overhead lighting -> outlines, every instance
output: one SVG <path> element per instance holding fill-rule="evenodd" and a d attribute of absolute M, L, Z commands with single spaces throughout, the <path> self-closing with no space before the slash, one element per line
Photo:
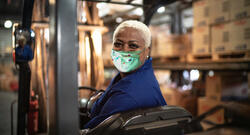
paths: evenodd
<path fill-rule="evenodd" d="M 101 3 L 97 3 L 97 5 L 96 5 L 98 9 L 98 15 L 99 17 L 103 17 L 107 15 L 108 13 L 109 15 L 110 9 L 110 8 L 108 4 L 106 3 L 105 3 L 99 2 Z"/>
<path fill-rule="evenodd" d="M 165 7 L 163 6 L 157 9 L 158 14 L 159 13 L 161 13 L 165 12 Z"/>
<path fill-rule="evenodd" d="M 32 29 L 31 32 L 31 37 L 35 38 L 33 37 L 35 37 L 35 33 Z"/>
<path fill-rule="evenodd" d="M 134 11 L 136 15 L 142 16 L 143 15 L 143 11 L 142 8 L 138 8 Z"/>
<path fill-rule="evenodd" d="M 4 23 L 4 27 L 7 28 L 11 28 L 12 26 L 12 21 L 8 20 L 7 19 Z"/>
<path fill-rule="evenodd" d="M 214 71 L 210 70 L 208 73 L 208 76 L 213 77 L 214 75 Z"/>
<path fill-rule="evenodd" d="M 199 79 L 200 73 L 199 75 L 199 70 L 191 70 L 190 75 L 190 79 L 191 81 L 195 81 Z"/>
<path fill-rule="evenodd" d="M 184 69 L 183 74 L 184 79 L 189 79 L 189 73 L 186 69 L 185 71 Z"/>
<path fill-rule="evenodd" d="M 116 20 L 117 23 L 121 23 L 123 20 L 121 17 L 117 17 Z"/>
<path fill-rule="evenodd" d="M 108 4 L 107 3 L 103 3 L 99 2 L 101 3 L 97 3 L 96 7 L 99 9 L 103 9 L 108 7 Z"/>

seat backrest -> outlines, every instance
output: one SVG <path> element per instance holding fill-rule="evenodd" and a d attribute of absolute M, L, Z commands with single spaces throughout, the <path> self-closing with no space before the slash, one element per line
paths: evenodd
<path fill-rule="evenodd" d="M 88 131 L 87 135 L 133 135 L 165 135 L 166 133 L 171 134 L 178 134 L 189 133 L 190 129 L 189 129 L 188 125 L 192 120 L 192 115 L 187 111 L 183 108 L 175 106 L 162 106 L 160 107 L 156 107 L 143 109 L 139 109 L 121 113 L 116 114 L 111 116 L 105 120 L 96 127 Z"/>

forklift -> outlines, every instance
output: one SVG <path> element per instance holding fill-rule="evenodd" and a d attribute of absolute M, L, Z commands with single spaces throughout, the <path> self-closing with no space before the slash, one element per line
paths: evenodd
<path fill-rule="evenodd" d="M 49 3 L 50 14 L 49 27 L 50 33 L 49 50 L 48 73 L 48 116 L 47 123 L 48 129 L 47 134 L 52 135 L 125 135 L 180 135 L 184 134 L 203 135 L 214 133 L 220 134 L 222 130 L 229 130 L 228 135 L 233 134 L 249 134 L 250 132 L 246 127 L 249 127 L 249 123 L 250 118 L 248 114 L 249 110 L 244 106 L 234 103 L 227 104 L 218 106 L 195 118 L 186 110 L 184 108 L 176 106 L 165 106 L 150 108 L 140 109 L 114 114 L 105 120 L 96 127 L 92 129 L 83 129 L 82 125 L 89 120 L 89 112 L 93 104 L 103 92 L 102 90 L 97 90 L 94 88 L 84 86 L 82 87 L 78 87 L 77 82 L 77 47 L 78 43 L 77 38 L 77 14 L 76 10 L 77 5 L 77 1 L 67 0 L 50 0 Z M 231 112 L 225 124 L 221 125 L 216 125 L 210 130 L 204 131 L 200 123 L 203 119 L 221 109 L 224 109 Z M 34 0 L 24 0 L 24 9 L 22 25 L 30 29 L 32 8 Z M 177 0 L 159 0 L 153 4 L 145 15 L 144 23 L 149 24 L 151 18 L 156 10 L 163 5 L 175 2 Z M 78 90 L 89 90 L 94 93 L 87 99 L 84 100 L 88 102 L 81 102 L 83 99 L 78 99 Z M 25 89 L 29 89 L 29 81 L 26 83 L 19 82 L 20 89 L 26 86 Z M 24 75 L 20 74 L 20 78 L 25 78 L 29 77 L 29 73 Z M 25 126 L 18 123 L 18 126 L 24 130 Z M 95 1 L 99 3 L 104 1 Z M 19 89 L 19 94 L 23 94 L 21 92 Z M 24 70 L 28 71 L 26 67 Z M 21 135 L 23 133 L 17 133 Z"/>

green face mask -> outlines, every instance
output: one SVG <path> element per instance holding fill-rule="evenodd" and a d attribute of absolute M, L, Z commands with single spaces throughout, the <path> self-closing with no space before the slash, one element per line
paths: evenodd
<path fill-rule="evenodd" d="M 128 52 L 120 51 L 116 51 L 112 49 L 111 55 L 112 59 L 113 62 L 116 68 L 121 72 L 126 73 L 134 70 L 138 68 L 142 63 L 140 60 L 140 56 L 139 54 L 143 51 L 132 51 Z"/>

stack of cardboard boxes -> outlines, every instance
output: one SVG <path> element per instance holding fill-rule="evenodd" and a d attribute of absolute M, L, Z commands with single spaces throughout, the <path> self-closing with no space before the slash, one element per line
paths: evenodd
<path fill-rule="evenodd" d="M 193 32 L 193 40 L 192 49 L 192 53 L 197 54 L 206 54 L 211 52 L 210 49 L 210 29 L 209 27 L 211 15 L 211 5 L 210 7 L 211 0 L 201 0 L 203 1 L 198 1 L 193 4 L 194 25 Z"/>
<path fill-rule="evenodd" d="M 247 99 L 249 96 L 248 84 L 247 79 L 247 75 L 244 75 L 236 73 L 234 74 L 223 74 L 212 76 L 213 77 L 207 76 L 206 79 L 206 95 L 207 96 L 198 98 L 198 115 L 199 115 L 222 103 L 229 102 L 227 101 L 243 100 Z M 215 123 L 220 124 L 224 123 L 224 112 L 222 109 L 209 117 L 206 119 Z"/>
<path fill-rule="evenodd" d="M 168 86 L 161 85 L 160 90 L 161 88 L 162 94 L 163 96 L 168 105 L 180 106 L 184 108 L 190 112 L 193 116 L 196 116 L 197 112 L 197 96 L 196 96 L 192 94 L 192 90 L 183 90 L 179 88 L 172 88 Z"/>
<path fill-rule="evenodd" d="M 12 67 L 10 65 L 6 66 L 4 66 L 0 65 L 0 90 L 7 91 L 17 91 L 18 87 L 18 76 L 13 74 Z"/>
<path fill-rule="evenodd" d="M 199 54 L 220 53 L 240 51 L 250 51 L 250 18 L 248 18 L 250 15 L 250 0 L 202 0 L 196 2 L 193 4 L 194 16 L 193 42 L 193 46 L 192 54 Z"/>
<path fill-rule="evenodd" d="M 151 56 L 154 57 L 160 57 L 177 56 L 181 56 L 185 55 L 190 52 L 191 44 L 191 34 L 176 35 L 172 35 L 166 31 L 169 31 L 169 28 L 165 25 L 163 26 L 150 26 L 150 28 L 152 35 L 152 45 Z"/>
<path fill-rule="evenodd" d="M 157 53 L 152 55 L 156 56 L 155 55 L 159 57 L 176 56 L 184 55 L 187 54 L 188 51 L 190 46 L 188 39 L 188 35 L 170 35 L 158 34 L 157 39 Z"/>

